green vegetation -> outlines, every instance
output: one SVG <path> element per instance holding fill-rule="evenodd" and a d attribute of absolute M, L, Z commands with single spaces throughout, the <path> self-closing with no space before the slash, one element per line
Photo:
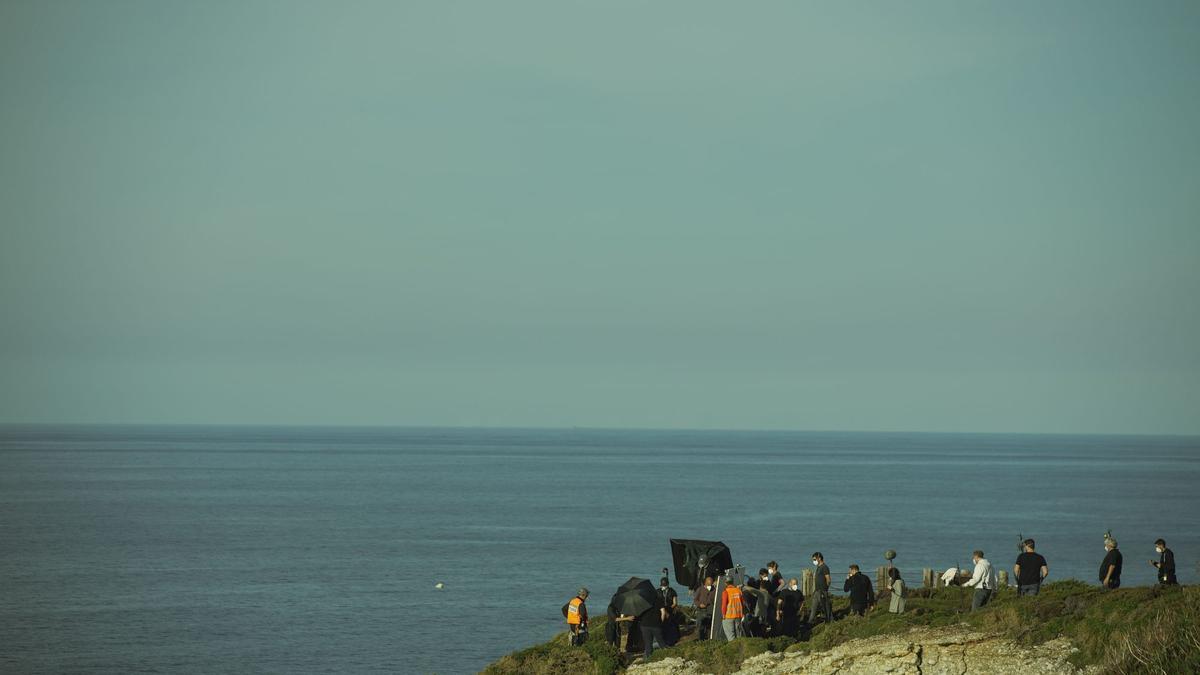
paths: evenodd
<path fill-rule="evenodd" d="M 734 672 L 744 659 L 768 651 L 823 651 L 851 640 L 915 629 L 963 624 L 1028 646 L 1065 636 L 1080 650 L 1071 657 L 1076 666 L 1098 665 L 1104 673 L 1167 673 L 1200 672 L 1200 587 L 1137 587 L 1108 591 L 1073 580 L 1047 584 L 1037 597 L 1018 597 L 1013 590 L 1003 590 L 982 612 L 968 613 L 972 591 L 964 588 L 916 589 L 909 596 L 907 613 L 899 616 L 888 613 L 885 604 L 864 618 L 848 617 L 829 625 L 818 624 L 807 641 L 795 641 L 785 638 L 762 639 L 742 638 L 731 643 L 687 640 L 672 648 L 655 651 L 652 661 L 673 656 L 697 662 L 706 671 L 719 674 Z M 604 675 L 620 672 L 624 664 L 616 650 L 603 642 L 603 619 L 594 622 L 589 643 L 582 648 L 570 648 L 562 635 L 545 644 L 508 655 L 483 671 L 490 675 L 592 673 Z M 846 599 L 835 600 L 835 614 L 842 615 L 846 608 Z"/>
<path fill-rule="evenodd" d="M 918 589 L 909 597 L 907 614 L 893 615 L 878 608 L 866 619 L 849 619 L 816 628 L 809 642 L 796 643 L 789 649 L 824 650 L 853 639 L 902 632 L 918 627 L 936 627 L 964 623 L 983 632 L 999 635 L 1022 645 L 1033 645 L 1066 636 L 1079 651 L 1071 659 L 1076 666 L 1100 665 L 1104 672 L 1121 673 L 1200 672 L 1200 587 L 1133 587 L 1110 592 L 1074 580 L 1047 584 L 1036 597 L 1018 597 L 1014 590 L 1003 590 L 982 612 L 968 613 L 972 590 L 952 588 L 934 590 Z"/>
<path fill-rule="evenodd" d="M 741 638 L 731 642 L 715 641 L 684 641 L 670 649 L 656 650 L 651 658 L 652 661 L 674 656 L 698 663 L 705 672 L 718 673 L 730 673 L 736 671 L 744 660 L 765 652 L 779 652 L 795 646 L 797 642 L 788 638 L 783 637 L 770 639 L 750 638 Z"/>
<path fill-rule="evenodd" d="M 609 645 L 604 641 L 604 626 L 606 618 L 591 618 L 588 641 L 581 647 L 569 646 L 565 632 L 556 636 L 551 641 L 507 655 L 489 666 L 482 672 L 486 675 L 611 675 L 624 669 L 621 656 L 616 648 Z"/>

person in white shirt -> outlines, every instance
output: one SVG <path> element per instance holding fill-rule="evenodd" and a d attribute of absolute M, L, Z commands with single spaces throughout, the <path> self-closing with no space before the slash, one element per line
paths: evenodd
<path fill-rule="evenodd" d="M 972 557 L 975 564 L 972 578 L 963 585 L 976 588 L 972 603 L 971 611 L 975 611 L 986 605 L 991 599 L 998 587 L 998 576 L 992 565 L 984 556 L 984 552 L 980 550 L 974 550 Z"/>

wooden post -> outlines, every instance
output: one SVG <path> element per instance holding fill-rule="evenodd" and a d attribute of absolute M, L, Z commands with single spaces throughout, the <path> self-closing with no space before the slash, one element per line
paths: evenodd
<path fill-rule="evenodd" d="M 937 579 L 935 573 L 931 568 L 923 568 L 923 586 L 926 588 L 937 588 Z"/>
<path fill-rule="evenodd" d="M 815 572 L 811 569 L 804 569 L 802 576 L 802 590 L 805 597 L 807 598 L 811 597 L 815 594 L 816 586 Z"/>
<path fill-rule="evenodd" d="M 1001 587 L 1008 587 L 1008 579 L 1009 579 L 1007 570 L 1001 570 L 998 575 L 999 581 Z"/>
<path fill-rule="evenodd" d="M 887 566 L 881 566 L 877 568 L 876 585 L 875 589 L 877 594 L 881 592 L 889 587 L 888 568 Z"/>

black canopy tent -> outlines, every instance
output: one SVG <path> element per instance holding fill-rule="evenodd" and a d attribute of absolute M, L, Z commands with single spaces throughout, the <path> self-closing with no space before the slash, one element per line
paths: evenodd
<path fill-rule="evenodd" d="M 730 550 L 723 542 L 685 539 L 670 539 L 676 581 L 690 589 L 698 587 L 707 575 L 716 576 L 734 566 Z"/>

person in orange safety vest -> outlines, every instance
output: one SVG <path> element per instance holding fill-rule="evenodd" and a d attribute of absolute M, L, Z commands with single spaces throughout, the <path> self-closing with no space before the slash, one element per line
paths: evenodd
<path fill-rule="evenodd" d="M 570 633 L 569 640 L 571 645 L 582 645 L 586 640 L 587 635 L 588 617 L 585 602 L 589 594 L 589 590 L 585 587 L 580 589 L 576 596 L 568 604 L 565 609 L 567 623 Z"/>
<path fill-rule="evenodd" d="M 728 581 L 722 595 L 720 607 L 722 619 L 722 626 L 727 642 L 744 635 L 742 624 L 744 613 L 743 599 L 741 590 Z"/>

